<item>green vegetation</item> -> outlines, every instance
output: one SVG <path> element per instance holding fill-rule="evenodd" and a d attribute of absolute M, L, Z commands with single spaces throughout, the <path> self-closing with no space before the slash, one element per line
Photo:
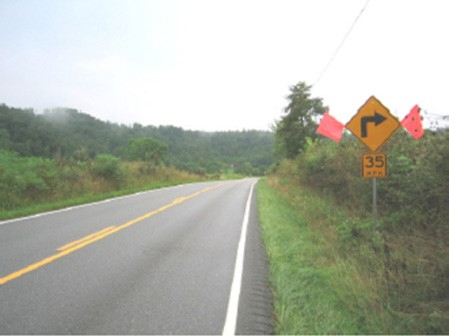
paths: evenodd
<path fill-rule="evenodd" d="M 270 282 L 273 288 L 275 300 L 276 334 L 367 334 L 386 333 L 388 329 L 376 308 L 380 304 L 370 297 L 371 291 L 364 288 L 379 279 L 366 276 L 362 279 L 358 277 L 353 278 L 355 266 L 350 259 L 339 254 L 335 234 L 325 227 L 345 218 L 338 207 L 330 205 L 321 198 L 301 192 L 298 187 L 286 187 L 291 182 L 286 179 L 278 180 L 272 177 L 267 181 L 263 180 L 259 183 L 258 196 L 261 225 L 271 266 Z M 373 258 L 366 251 L 366 258 Z M 373 269 L 369 274 L 377 272 Z M 368 280 L 367 284 L 362 282 Z"/>
<path fill-rule="evenodd" d="M 275 296 L 276 332 L 283 334 L 449 334 L 449 245 L 447 239 L 449 235 L 449 208 L 446 203 L 449 198 L 449 132 L 428 132 L 417 142 L 402 130 L 398 130 L 382 149 L 387 154 L 388 178 L 378 180 L 379 226 L 373 227 L 371 180 L 361 178 L 361 157 L 365 149 L 355 137 L 345 135 L 339 144 L 323 138 L 304 138 L 301 143 L 287 144 L 298 139 L 284 137 L 276 141 L 286 148 L 298 148 L 298 153 L 292 157 L 284 152 L 291 159 L 282 161 L 268 178 L 261 182 L 258 193 L 260 218 L 271 266 L 270 278 Z M 295 104 L 308 105 L 298 100 Z"/>
<path fill-rule="evenodd" d="M 302 81 L 290 88 L 290 93 L 287 97 L 289 102 L 280 121 L 277 122 L 275 127 L 276 143 L 276 149 L 278 153 L 290 159 L 295 157 L 305 146 L 307 138 L 315 139 L 319 135 L 315 132 L 317 125 L 317 118 L 324 113 L 325 109 L 321 98 L 312 98 L 310 93 L 311 87 Z"/>
<path fill-rule="evenodd" d="M 232 172 L 245 175 L 263 175 L 265 171 L 271 167 L 274 161 L 272 153 L 274 137 L 272 132 L 255 130 L 228 132 L 215 132 L 211 133 L 185 130 L 171 126 L 143 126 L 137 123 L 131 126 L 120 125 L 102 121 L 73 109 L 58 109 L 48 110 L 41 114 L 35 114 L 32 109 L 27 110 L 12 108 L 0 104 L 0 149 L 15 152 L 24 157 L 42 157 L 50 159 L 73 158 L 84 160 L 93 159 L 99 154 L 110 154 L 122 160 L 133 161 L 137 160 L 146 161 L 148 166 L 161 164 L 183 170 L 204 175 Z"/>
<path fill-rule="evenodd" d="M 142 137 L 144 138 L 131 139 L 129 145 L 128 152 L 128 159 L 133 160 L 141 160 L 146 162 L 154 166 L 160 166 L 166 153 L 168 148 L 167 145 L 162 144 L 149 137 Z"/>
<path fill-rule="evenodd" d="M 46 111 L 42 114 L 35 114 L 33 110 L 13 108 L 0 104 L 0 219 L 76 204 L 139 190 L 207 179 L 234 178 L 250 175 L 262 175 L 273 163 L 272 149 L 274 138 L 272 132 L 258 131 L 222 132 L 209 133 L 185 130 L 171 126 L 154 127 L 137 124 L 130 126 L 120 125 L 102 121 L 73 109 L 60 108 Z"/>
<path fill-rule="evenodd" d="M 30 204 L 30 205 L 21 207 L 11 210 L 0 211 L 0 220 L 5 220 L 7 219 L 21 217 L 38 213 L 60 209 L 72 206 L 80 205 L 126 195 L 138 192 L 168 187 L 188 182 L 190 180 L 172 180 L 174 181 L 162 182 L 152 182 L 143 186 L 124 189 L 98 194 L 87 194 L 83 196 L 76 197 L 47 202 Z M 191 182 L 197 181 L 195 178 Z"/>
<path fill-rule="evenodd" d="M 387 147 L 390 175 L 387 179 L 378 180 L 379 196 L 380 226 L 374 229 L 372 216 L 371 181 L 361 178 L 361 146 L 348 136 L 340 146 L 329 141 L 310 141 L 308 146 L 295 160 L 283 161 L 275 172 L 259 186 L 260 217 L 271 266 L 271 281 L 275 295 L 275 310 L 278 334 L 447 334 L 449 330 L 449 286 L 447 281 L 449 265 L 449 243 L 448 207 L 443 205 L 449 198 L 449 134 L 428 134 L 418 143 L 403 133 L 398 133 Z M 406 158 L 411 152 L 413 160 Z"/>
<path fill-rule="evenodd" d="M 78 161 L 72 158 L 55 160 L 36 157 L 20 157 L 17 153 L 0 151 L 0 213 L 0 220 L 42 211 L 51 210 L 71 205 L 80 204 L 134 192 L 195 181 L 204 180 L 204 177 L 181 171 L 168 167 L 161 167 L 148 172 L 147 163 L 143 161 L 129 162 L 122 161 L 110 154 L 98 154 L 94 160 Z"/>

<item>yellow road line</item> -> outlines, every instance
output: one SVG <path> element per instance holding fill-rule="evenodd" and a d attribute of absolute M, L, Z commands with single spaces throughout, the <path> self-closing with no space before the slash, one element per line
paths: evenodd
<path fill-rule="evenodd" d="M 62 251 L 79 244 L 91 239 L 108 231 L 109 231 L 116 227 L 115 226 L 111 226 L 104 229 L 89 235 L 84 237 L 80 239 L 67 244 L 58 248 L 57 251 Z"/>
<path fill-rule="evenodd" d="M 184 197 L 178 198 L 166 205 L 154 211 L 148 213 L 142 216 L 132 220 L 118 227 L 110 227 L 58 248 L 60 252 L 28 266 L 22 269 L 0 278 L 0 285 L 6 284 L 8 282 L 14 280 L 23 275 L 29 273 L 65 256 L 70 254 L 106 237 L 111 235 L 128 227 L 157 214 L 185 201 L 222 186 L 223 184 L 221 183 L 217 185 L 203 189 L 197 192 Z"/>

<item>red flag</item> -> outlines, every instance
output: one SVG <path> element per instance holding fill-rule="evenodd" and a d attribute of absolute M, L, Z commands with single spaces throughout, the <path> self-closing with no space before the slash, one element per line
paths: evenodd
<path fill-rule="evenodd" d="M 408 115 L 407 114 L 403 120 L 402 119 L 401 125 L 417 140 L 423 136 L 424 132 L 422 125 L 420 113 L 420 109 L 418 105 L 415 105 L 411 110 Z"/>
<path fill-rule="evenodd" d="M 325 112 L 317 129 L 316 132 L 333 140 L 337 142 L 340 142 L 343 133 L 344 127 L 345 126 L 333 117 L 327 112 Z"/>

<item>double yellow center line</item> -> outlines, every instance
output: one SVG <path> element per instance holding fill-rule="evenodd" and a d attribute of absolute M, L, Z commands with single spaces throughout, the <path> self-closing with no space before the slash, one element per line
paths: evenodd
<path fill-rule="evenodd" d="M 222 186 L 222 183 L 201 190 L 192 194 L 175 199 L 170 203 L 156 210 L 139 217 L 119 226 L 111 226 L 94 233 L 72 242 L 58 248 L 59 253 L 53 255 L 10 274 L 0 278 L 0 285 L 3 285 L 10 281 L 14 280 L 23 275 L 29 273 L 50 263 L 74 252 L 115 233 L 151 217 L 176 205 L 207 192 Z"/>

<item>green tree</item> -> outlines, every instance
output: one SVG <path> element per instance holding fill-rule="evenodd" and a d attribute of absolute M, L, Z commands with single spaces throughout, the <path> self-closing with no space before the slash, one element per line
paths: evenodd
<path fill-rule="evenodd" d="M 12 143 L 10 139 L 10 135 L 7 129 L 0 128 L 0 149 L 7 150 L 8 150 L 12 147 Z"/>
<path fill-rule="evenodd" d="M 154 165 L 159 165 L 161 164 L 166 153 L 168 148 L 165 144 L 159 142 L 149 137 L 142 137 L 144 138 L 131 139 L 129 143 L 128 152 L 128 158 L 131 160 L 139 160 L 148 162 Z"/>
<path fill-rule="evenodd" d="M 286 98 L 290 101 L 284 111 L 285 115 L 276 123 L 275 130 L 277 145 L 277 149 L 288 158 L 292 158 L 296 157 L 306 144 L 306 137 L 313 139 L 317 137 L 316 133 L 317 123 L 316 121 L 317 117 L 323 114 L 325 110 L 321 98 L 311 98 L 310 89 L 312 88 L 304 82 L 300 82 L 290 88 L 290 93 Z"/>

